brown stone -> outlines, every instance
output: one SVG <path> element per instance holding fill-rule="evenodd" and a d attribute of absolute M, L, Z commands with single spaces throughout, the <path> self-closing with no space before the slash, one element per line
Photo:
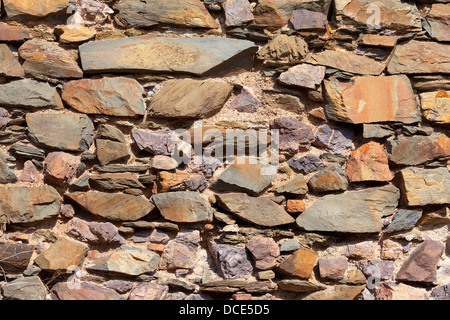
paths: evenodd
<path fill-rule="evenodd" d="M 356 150 L 352 152 L 346 166 L 346 176 L 350 182 L 373 181 L 389 181 L 393 179 L 393 176 L 389 168 L 388 161 L 388 157 L 387 153 L 381 145 L 375 142 L 370 142 L 363 145 Z"/>
<path fill-rule="evenodd" d="M 441 124 L 450 124 L 450 91 L 437 91 L 435 92 L 426 92 L 420 94 L 421 106 L 422 112 L 427 120 Z"/>
<path fill-rule="evenodd" d="M 3 272 L 20 273 L 27 269 L 29 262 L 34 250 L 34 246 L 25 244 L 10 242 L 0 243 L 0 268 Z"/>
<path fill-rule="evenodd" d="M 361 45 L 372 46 L 391 48 L 396 46 L 398 37 L 394 36 L 387 36 L 372 34 L 364 34 L 361 39 L 360 42 Z"/>
<path fill-rule="evenodd" d="M 197 264 L 198 257 L 198 253 L 200 238 L 200 234 L 198 230 L 189 231 L 179 232 L 176 238 L 168 243 L 164 248 L 159 265 L 160 269 L 170 270 L 183 269 L 194 269 Z"/>
<path fill-rule="evenodd" d="M 387 68 L 388 73 L 393 74 L 428 74 L 432 73 L 443 74 L 450 74 L 450 55 L 449 44 L 426 41 L 419 41 L 413 40 L 403 44 L 397 45 L 392 55 Z"/>
<path fill-rule="evenodd" d="M 365 75 L 380 75 L 385 68 L 385 62 L 380 62 L 368 57 L 355 54 L 357 53 L 341 51 L 326 50 L 321 52 L 312 54 L 304 61 L 316 65 L 320 65 L 329 67 L 356 74 Z"/>
<path fill-rule="evenodd" d="M 33 183 L 40 182 L 41 180 L 40 172 L 37 169 L 31 160 L 27 160 L 24 164 L 24 168 L 23 169 L 22 174 L 19 179 L 20 181 L 25 182 Z"/>
<path fill-rule="evenodd" d="M 18 78 L 23 78 L 25 75 L 23 70 L 18 60 L 14 56 L 9 48 L 6 44 L 0 44 L 0 76 Z"/>
<path fill-rule="evenodd" d="M 436 3 L 432 5 L 431 9 L 424 18 L 423 24 L 424 28 L 432 38 L 438 41 L 450 41 L 450 4 Z"/>
<path fill-rule="evenodd" d="M 178 172 L 174 173 L 163 171 L 162 171 L 158 173 L 158 184 L 159 192 L 166 192 L 170 190 L 172 188 L 180 185 L 185 181 L 190 178 L 190 174 L 186 172 Z"/>
<path fill-rule="evenodd" d="M 320 12 L 316 12 L 308 10 L 294 10 L 289 20 L 294 30 L 303 31 L 322 31 L 326 30 L 328 22 L 326 15 Z"/>
<path fill-rule="evenodd" d="M 389 121 L 408 123 L 421 122 L 421 115 L 409 80 L 405 75 L 397 76 L 357 77 L 353 82 L 345 83 L 334 80 L 324 81 L 327 96 L 331 104 L 326 108 L 327 116 L 333 120 L 351 123 L 358 123 L 391 122 Z"/>
<path fill-rule="evenodd" d="M 129 146 L 125 143 L 103 139 L 96 139 L 95 144 L 96 142 L 96 151 L 97 157 L 101 165 L 103 166 L 114 163 L 126 162 L 131 156 L 131 152 Z"/>
<path fill-rule="evenodd" d="M 94 38 L 96 34 L 96 32 L 94 29 L 86 27 L 63 26 L 59 26 L 55 29 L 55 33 L 59 38 L 59 42 L 66 44 L 80 43 L 88 41 Z"/>
<path fill-rule="evenodd" d="M 77 168 L 80 163 L 80 158 L 77 156 L 62 152 L 53 152 L 48 154 L 44 161 L 44 170 L 45 178 L 49 183 L 61 186 L 67 186 L 72 183 L 76 176 Z"/>
<path fill-rule="evenodd" d="M 366 288 L 366 284 L 357 286 L 349 285 L 337 285 L 328 289 L 311 294 L 306 297 L 305 300 L 355 300 L 360 293 Z"/>
<path fill-rule="evenodd" d="M 35 76 L 43 76 L 45 77 L 62 79 L 67 78 L 83 78 L 83 72 L 74 58 L 65 50 L 61 48 L 55 43 L 40 39 L 34 39 L 26 42 L 19 48 L 19 54 L 21 58 L 25 60 L 22 66 L 25 73 Z"/>
<path fill-rule="evenodd" d="M 344 170 L 337 164 L 333 164 L 318 172 L 308 181 L 308 186 L 311 191 L 317 193 L 329 192 L 334 191 L 343 191 L 347 190 L 348 186 L 348 182 L 345 176 Z"/>
<path fill-rule="evenodd" d="M 318 263 L 319 267 L 320 277 L 329 280 L 342 280 L 348 267 L 348 259 L 344 257 L 334 257 L 330 258 L 319 258 Z"/>
<path fill-rule="evenodd" d="M 4 0 L 3 5 L 9 19 L 12 20 L 34 20 L 37 18 L 45 18 L 45 17 L 63 12 L 69 7 L 69 0 L 42 0 L 37 6 L 34 0 Z"/>
<path fill-rule="evenodd" d="M 3 23 L 0 23 L 0 41 L 3 42 L 23 42 L 29 38 L 29 32 L 24 29 L 20 27 Z"/>
<path fill-rule="evenodd" d="M 306 208 L 306 206 L 303 200 L 287 200 L 286 207 L 286 211 L 290 213 L 298 213 L 303 212 Z"/>
<path fill-rule="evenodd" d="M 295 276 L 306 279 L 310 278 L 313 269 L 316 263 L 318 257 L 318 253 L 310 249 L 304 248 L 299 248 L 295 253 L 290 256 L 276 267 L 276 270 L 281 273 L 290 275 Z"/>
<path fill-rule="evenodd" d="M 149 201 L 149 200 L 142 197 L 125 194 L 115 193 L 107 193 L 91 191 L 86 193 L 78 192 L 67 194 L 68 198 L 74 201 L 84 209 L 92 214 L 100 216 L 113 221 L 135 221 L 147 215 L 154 207 Z"/>
<path fill-rule="evenodd" d="M 284 34 L 279 34 L 271 40 L 263 47 L 258 51 L 257 58 L 262 60 L 282 62 L 283 63 L 291 63 L 300 62 L 300 60 L 306 57 L 309 52 L 308 45 L 301 37 L 297 36 L 291 36 Z"/>
<path fill-rule="evenodd" d="M 321 85 L 322 81 L 325 76 L 326 67 L 321 66 L 317 66 L 306 64 L 300 64 L 293 67 L 282 73 L 278 79 L 279 82 L 285 85 L 294 86 L 303 88 L 316 89 Z"/>
<path fill-rule="evenodd" d="M 168 285 L 162 285 L 151 283 L 141 283 L 134 288 L 130 293 L 129 300 L 164 300 L 168 293 L 169 289 Z"/>
<path fill-rule="evenodd" d="M 89 249 L 87 245 L 77 241 L 65 238 L 60 238 L 46 250 L 37 257 L 36 256 L 35 262 L 39 267 L 45 270 L 57 271 L 58 270 L 68 270 L 81 265 L 85 258 Z"/>
<path fill-rule="evenodd" d="M 250 252 L 252 256 L 255 261 L 255 265 L 257 269 L 263 270 L 267 270 L 272 268 L 277 264 L 276 259 L 280 254 L 280 252 L 277 243 L 271 238 L 261 237 L 257 237 L 259 238 L 254 238 L 247 242 L 246 247 Z"/>
<path fill-rule="evenodd" d="M 73 283 L 67 282 L 60 282 L 53 286 L 52 291 L 58 300 L 86 300 L 90 301 L 99 300 L 124 300 L 124 298 L 113 289 L 106 288 L 90 283 L 82 281 Z"/>
<path fill-rule="evenodd" d="M 444 250 L 444 246 L 441 242 L 433 240 L 426 240 L 414 250 L 403 264 L 396 276 L 397 281 L 398 280 L 417 282 L 432 282 L 436 281 L 437 268 L 437 264 Z"/>

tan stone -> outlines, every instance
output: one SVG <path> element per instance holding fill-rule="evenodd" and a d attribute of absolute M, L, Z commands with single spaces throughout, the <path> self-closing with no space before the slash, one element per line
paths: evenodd
<path fill-rule="evenodd" d="M 327 116 L 333 120 L 351 123 L 367 123 L 396 121 L 394 122 L 412 123 L 421 121 L 421 115 L 409 80 L 405 75 L 399 76 L 357 77 L 352 83 L 343 83 L 336 80 L 324 81 L 327 96 L 331 104 L 326 108 Z"/>
<path fill-rule="evenodd" d="M 420 94 L 421 107 L 423 114 L 427 120 L 438 123 L 442 124 L 446 124 L 450 123 L 450 91 L 437 91 L 435 92 L 426 92 Z"/>
<path fill-rule="evenodd" d="M 45 159 L 45 178 L 48 182 L 53 183 L 60 186 L 67 186 L 74 180 L 76 176 L 76 172 L 77 168 L 80 163 L 80 158 L 76 156 L 67 153 L 61 152 L 53 152 L 49 153 Z"/>
<path fill-rule="evenodd" d="M 365 34 L 361 39 L 361 40 L 360 44 L 370 46 L 386 47 L 389 48 L 395 47 L 398 38 L 395 36 L 385 36 L 373 34 Z"/>
<path fill-rule="evenodd" d="M 35 263 L 41 268 L 45 270 L 50 270 L 54 271 L 59 270 L 74 270 L 76 267 L 81 265 L 89 250 L 88 246 L 80 242 L 66 238 L 60 238 L 52 245 L 35 259 Z"/>
<path fill-rule="evenodd" d="M 388 161 L 388 157 L 387 153 L 381 145 L 375 142 L 370 142 L 363 145 L 359 148 L 351 153 L 350 157 L 347 163 L 346 172 L 347 177 L 350 182 L 373 181 L 389 181 L 393 179 L 393 176 L 389 168 Z"/>
<path fill-rule="evenodd" d="M 9 48 L 6 44 L 0 44 L 0 76 L 13 77 L 24 77 L 25 75 L 23 70 L 18 60 L 14 56 Z"/>
<path fill-rule="evenodd" d="M 59 37 L 59 41 L 66 44 L 75 43 L 80 43 L 88 41 L 94 38 L 96 34 L 95 29 L 84 27 L 62 26 L 58 26 L 60 27 L 55 28 L 55 32 Z"/>
<path fill-rule="evenodd" d="M 186 180 L 190 178 L 190 174 L 186 172 L 178 172 L 174 173 L 163 171 L 162 171 L 158 173 L 158 182 L 159 192 L 166 192 L 170 190 L 172 188 L 177 186 L 181 184 Z"/>
<path fill-rule="evenodd" d="M 30 20 L 34 18 L 42 18 L 52 14 L 58 13 L 64 11 L 69 5 L 69 0 L 40 0 L 38 6 L 35 0 L 4 0 L 3 2 L 8 18 L 14 20 L 25 19 Z"/>

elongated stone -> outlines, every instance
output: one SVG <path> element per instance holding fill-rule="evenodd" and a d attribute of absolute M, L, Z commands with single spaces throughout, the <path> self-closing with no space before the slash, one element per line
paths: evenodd
<path fill-rule="evenodd" d="M 41 186 L 16 186 L 0 187 L 0 223 L 25 223 L 43 220 L 43 219 L 56 216 L 59 214 L 61 202 L 61 198 L 58 192 L 53 187 L 46 185 Z"/>
<path fill-rule="evenodd" d="M 359 191 L 354 191 L 336 195 L 327 195 L 321 198 L 317 201 L 297 218 L 296 223 L 302 229 L 309 231 L 323 231 L 353 233 L 377 233 L 381 231 L 383 225 L 381 219 L 384 216 L 391 215 L 397 206 L 400 195 L 400 191 L 395 187 L 391 185 L 381 187 L 371 188 Z"/>
<path fill-rule="evenodd" d="M 200 0 L 166 0 L 162 2 L 158 0 L 149 0 L 145 1 L 135 0 L 124 0 L 113 7 L 119 11 L 118 18 L 120 21 L 124 22 L 130 27 L 149 27 L 161 24 L 179 25 L 179 26 L 199 28 L 214 28 L 219 27 Z"/>
<path fill-rule="evenodd" d="M 65 196 L 74 201 L 84 209 L 92 214 L 100 216 L 113 221 L 135 221 L 147 215 L 154 207 L 148 200 L 143 197 L 125 194 L 113 193 L 107 193 L 91 191 L 86 193 L 80 192 L 71 193 Z"/>
<path fill-rule="evenodd" d="M 64 12 L 68 8 L 69 4 L 69 0 L 42 0 L 38 5 L 32 0 L 4 0 L 3 2 L 5 10 L 9 19 L 14 20 L 33 20 Z"/>
<path fill-rule="evenodd" d="M 41 269 L 54 271 L 61 270 L 67 271 L 73 268 L 81 265 L 85 258 L 89 249 L 88 246 L 80 242 L 67 238 L 60 238 L 54 243 L 46 250 L 36 257 L 35 262 Z"/>
<path fill-rule="evenodd" d="M 53 286 L 52 291 L 55 295 L 57 300 L 85 300 L 89 301 L 102 300 L 100 301 L 109 300 L 124 300 L 124 298 L 114 290 L 107 288 L 105 288 L 95 284 L 82 281 L 73 283 L 65 281 L 64 282 L 60 282 Z"/>
<path fill-rule="evenodd" d="M 87 73 L 119 72 L 123 73 L 130 72 L 187 73 L 201 76 L 222 71 L 229 71 L 239 68 L 252 66 L 252 57 L 258 48 L 254 43 L 250 41 L 216 37 L 190 38 L 158 38 L 147 36 L 89 42 L 79 47 L 80 54 L 83 70 Z M 108 59 L 104 59 L 104 53 L 108 53 Z"/>
<path fill-rule="evenodd" d="M 408 230 L 413 228 L 422 215 L 422 210 L 414 209 L 400 209 L 394 216 L 389 226 L 384 232 L 389 233 L 404 230 Z"/>
<path fill-rule="evenodd" d="M 144 101 L 143 96 L 145 92 L 141 85 L 136 80 L 123 77 L 105 78 L 93 80 L 86 79 L 70 82 L 64 86 L 62 94 L 62 99 L 70 106 L 83 113 L 92 114 L 101 114 L 113 116 L 128 116 L 132 117 L 142 115 L 144 115 L 146 107 Z"/>
<path fill-rule="evenodd" d="M 24 301 L 33 300 L 45 300 L 47 293 L 46 288 L 38 276 L 19 278 L 13 281 L 2 286 L 2 293 L 5 299 L 10 300 L 26 300 Z"/>
<path fill-rule="evenodd" d="M 230 193 L 226 194 L 216 194 L 216 196 L 219 206 L 235 215 L 245 221 L 258 225 L 267 227 L 271 227 L 293 223 L 294 219 L 281 207 L 268 197 L 251 197 L 245 194 L 239 193 Z"/>
<path fill-rule="evenodd" d="M 410 81 L 405 75 L 398 76 L 358 77 L 352 82 L 345 83 L 334 80 L 324 81 L 327 96 L 330 102 L 326 107 L 327 116 L 333 120 L 351 123 L 395 122 L 412 123 L 421 121 L 421 114 L 418 107 Z"/>
<path fill-rule="evenodd" d="M 9 25 L 5 23 L 0 23 L 0 41 L 9 43 L 10 42 L 12 43 L 23 42 L 28 39 L 30 35 L 26 29 L 17 26 Z"/>

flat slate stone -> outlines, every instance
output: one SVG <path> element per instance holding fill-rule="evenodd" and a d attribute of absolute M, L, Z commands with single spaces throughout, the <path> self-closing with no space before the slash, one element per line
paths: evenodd
<path fill-rule="evenodd" d="M 0 23 L 0 40 L 1 42 L 12 43 L 23 42 L 28 39 L 30 35 L 26 29 L 17 26 L 9 25 L 5 23 Z"/>
<path fill-rule="evenodd" d="M 53 187 L 46 185 L 41 186 L 12 186 L 0 187 L 0 223 L 25 223 L 43 220 L 43 219 L 57 216 L 59 213 L 62 199 L 57 191 Z"/>
<path fill-rule="evenodd" d="M 242 193 L 228 193 L 226 194 L 216 194 L 216 196 L 219 206 L 235 215 L 243 220 L 260 226 L 271 227 L 293 223 L 295 221 L 282 207 L 277 204 L 269 197 L 251 197 Z"/>
<path fill-rule="evenodd" d="M 74 201 L 84 209 L 92 214 L 100 216 L 113 221 L 135 221 L 147 215 L 154 207 L 148 200 L 142 197 L 127 194 L 113 193 L 108 193 L 91 191 L 86 193 L 80 192 L 71 193 L 66 195 L 68 198 Z"/>
<path fill-rule="evenodd" d="M 0 243 L 0 268 L 6 272 L 16 273 L 20 273 L 26 270 L 30 261 L 30 259 L 33 253 L 34 246 L 26 244 L 17 243 L 11 242 L 5 243 Z"/>
<path fill-rule="evenodd" d="M 129 27 L 141 28 L 155 26 L 159 24 L 166 24 L 197 28 L 205 28 L 209 29 L 218 27 L 218 25 L 205 7 L 202 1 L 198 0 L 167 0 L 163 1 L 157 0 L 148 0 L 144 1 L 136 0 L 125 0 L 112 7 L 119 12 L 118 19 L 123 22 Z"/>
<path fill-rule="evenodd" d="M 402 44 L 396 46 L 387 67 L 387 72 L 390 74 L 411 74 L 415 75 L 420 74 L 429 74 L 433 73 L 442 74 L 450 74 L 450 44 L 427 41 L 421 41 L 413 40 L 406 43 Z"/>
<path fill-rule="evenodd" d="M 432 5 L 431 9 L 424 18 L 423 23 L 424 28 L 432 38 L 438 41 L 450 41 L 450 22 L 449 18 L 450 14 L 450 4 L 439 4 L 437 3 Z"/>
<path fill-rule="evenodd" d="M 87 74 L 110 72 L 130 73 L 143 72 L 170 73 L 187 73 L 201 76 L 209 74 L 215 74 L 220 71 L 230 71 L 242 67 L 252 66 L 252 57 L 259 47 L 250 41 L 216 37 L 190 38 L 178 38 L 174 39 L 159 37 L 141 36 L 126 38 L 89 42 L 79 47 L 80 55 L 83 69 Z M 108 60 L 103 57 L 108 54 Z"/>
<path fill-rule="evenodd" d="M 294 10 L 291 15 L 290 22 L 294 30 L 301 31 L 324 31 L 327 27 L 328 23 L 326 14 L 320 12 L 316 12 L 308 10 L 300 9 L 302 10 Z"/>
<path fill-rule="evenodd" d="M 225 16 L 225 24 L 227 27 L 238 26 L 244 24 L 253 20 L 254 19 L 252 11 L 253 11 L 251 4 L 248 0 L 226 0 L 222 5 L 224 10 Z"/>
<path fill-rule="evenodd" d="M 38 276 L 19 278 L 6 284 L 1 288 L 4 299 L 9 300 L 45 300 L 47 293 L 46 288 Z"/>
<path fill-rule="evenodd" d="M 359 191 L 353 191 L 342 194 L 334 195 L 326 195 L 318 200 L 298 217 L 296 221 L 297 225 L 302 229 L 309 231 L 324 231 L 350 233 L 377 233 L 381 231 L 383 225 L 381 219 L 384 216 L 391 215 L 397 206 L 400 195 L 400 191 L 395 187 L 391 185 L 386 186 L 371 188 Z"/>
<path fill-rule="evenodd" d="M 325 92 L 328 99 L 329 103 L 326 107 L 327 116 L 332 120 L 350 123 L 400 122 L 407 123 L 421 122 L 421 114 L 409 79 L 404 75 L 397 76 L 357 77 L 351 82 L 347 83 L 341 82 L 335 79 L 324 81 Z"/>
<path fill-rule="evenodd" d="M 93 142 L 93 135 L 94 125 L 87 115 L 75 114 L 63 114 L 41 113 L 29 113 L 25 116 L 28 127 L 30 139 L 38 145 L 54 149 L 69 151 L 86 151 Z"/>
<path fill-rule="evenodd" d="M 35 108 L 39 108 L 58 109 L 63 107 L 62 101 L 56 89 L 56 88 L 45 82 L 41 82 L 29 79 L 24 79 L 7 83 L 7 84 L 0 85 L 0 106 L 5 107 L 18 107 L 34 109 Z"/>
<path fill-rule="evenodd" d="M 146 107 L 143 97 L 145 92 L 141 85 L 136 80 L 123 77 L 116 77 L 118 78 L 86 79 L 70 82 L 63 86 L 62 98 L 68 105 L 83 113 L 90 114 L 101 114 L 113 116 L 129 116 L 131 117 L 144 115 Z"/>
<path fill-rule="evenodd" d="M 151 198 L 165 219 L 175 222 L 182 222 L 186 223 L 212 221 L 213 216 L 213 211 L 206 196 L 196 192 L 184 191 L 186 192 L 170 192 L 155 194 Z"/>
<path fill-rule="evenodd" d="M 152 98 L 149 108 L 149 115 L 155 117 L 180 118 L 201 118 L 213 115 L 221 109 L 233 91 L 233 85 L 229 83 L 209 80 L 176 79 L 178 80 L 169 80 Z"/>
<path fill-rule="evenodd" d="M 395 213 L 391 222 L 387 229 L 386 228 L 385 233 L 388 233 L 412 229 L 416 225 L 417 221 L 421 218 L 422 214 L 422 209 L 399 209 L 397 213 Z"/>
<path fill-rule="evenodd" d="M 26 20 L 26 21 L 38 19 L 48 17 L 48 16 L 60 13 L 65 13 L 70 4 L 69 0 L 42 0 L 38 6 L 34 0 L 4 0 L 3 5 L 9 19 L 21 21 Z"/>
<path fill-rule="evenodd" d="M 89 301 L 102 300 L 100 301 L 109 300 L 125 300 L 122 296 L 112 289 L 102 287 L 95 284 L 82 281 L 80 282 L 72 283 L 66 281 L 60 282 L 53 286 L 52 292 L 57 300 L 84 300 Z"/>
<path fill-rule="evenodd" d="M 14 56 L 9 48 L 6 44 L 0 44 L 0 76 L 18 78 L 23 78 L 25 75 L 21 66 L 18 60 Z"/>

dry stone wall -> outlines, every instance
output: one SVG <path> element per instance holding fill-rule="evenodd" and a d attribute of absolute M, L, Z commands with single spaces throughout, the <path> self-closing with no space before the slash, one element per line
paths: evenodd
<path fill-rule="evenodd" d="M 249 299 L 363 300 L 450 299 L 450 175 L 449 170 L 450 148 L 450 1 L 357 0 L 44 0 L 2 0 L 0 31 L 0 299 L 156 300 Z"/>

